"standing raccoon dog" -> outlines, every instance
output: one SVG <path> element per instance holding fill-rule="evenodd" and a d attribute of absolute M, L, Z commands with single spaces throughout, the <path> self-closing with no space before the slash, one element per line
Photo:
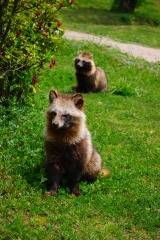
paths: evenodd
<path fill-rule="evenodd" d="M 46 116 L 47 122 L 45 130 L 46 166 L 47 177 L 51 185 L 50 194 L 54 197 L 57 193 L 59 184 L 63 176 L 65 175 L 68 181 L 70 192 L 76 196 L 80 196 L 79 183 L 82 179 L 95 180 L 102 171 L 101 162 L 101 158 L 93 146 L 90 133 L 86 126 L 86 119 L 85 115 L 83 111 L 83 96 L 80 94 L 69 95 L 65 94 L 60 94 L 55 90 L 51 90 L 49 94 L 49 98 L 50 104 L 46 112 Z M 109 171 L 105 169 L 104 175 L 108 175 Z"/>
<path fill-rule="evenodd" d="M 96 67 L 93 59 L 93 55 L 90 53 L 85 52 L 81 51 L 78 51 L 78 56 L 74 59 L 75 67 L 75 73 L 77 81 L 77 86 L 72 88 L 75 92 L 82 92 L 86 93 L 95 92 L 103 92 L 108 90 L 108 85 L 106 77 L 104 72 L 101 67 Z"/>

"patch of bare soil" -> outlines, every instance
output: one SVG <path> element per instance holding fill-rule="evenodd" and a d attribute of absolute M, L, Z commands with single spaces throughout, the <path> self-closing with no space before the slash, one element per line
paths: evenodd
<path fill-rule="evenodd" d="M 123 52 L 138 58 L 142 58 L 148 62 L 156 62 L 160 61 L 160 49 L 151 48 L 142 46 L 141 45 L 133 44 L 121 43 L 113 40 L 107 37 L 103 37 L 95 36 L 90 34 L 78 32 L 70 31 L 66 30 L 68 31 L 65 31 L 64 38 L 71 40 L 80 40 L 91 41 L 98 44 L 105 45 L 108 47 L 115 48 Z"/>

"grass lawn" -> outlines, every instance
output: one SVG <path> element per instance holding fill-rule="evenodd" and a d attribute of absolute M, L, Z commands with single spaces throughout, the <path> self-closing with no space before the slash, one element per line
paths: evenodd
<path fill-rule="evenodd" d="M 61 52 L 55 56 L 56 65 L 50 72 L 48 64 L 39 78 L 39 89 L 35 95 L 27 100 L 27 105 L 20 104 L 11 106 L 7 111 L 1 106 L 1 134 L 0 197 L 0 239 L 40 239 L 51 240 L 55 239 L 66 240 L 91 240 L 154 239 L 158 239 L 159 213 L 159 198 L 158 194 L 159 188 L 159 178 L 160 130 L 159 122 L 160 116 L 160 84 L 159 80 L 160 74 L 159 64 L 149 64 L 142 60 L 135 59 L 117 51 L 106 47 L 84 42 L 77 42 L 64 40 L 64 46 Z M 91 184 L 81 182 L 80 187 L 84 196 L 77 198 L 68 194 L 68 189 L 60 187 L 57 197 L 50 197 L 47 193 L 45 184 L 44 161 L 43 130 L 45 123 L 44 113 L 48 104 L 48 93 L 51 88 L 67 93 L 71 92 L 71 87 L 76 84 L 74 73 L 73 59 L 79 49 L 94 52 L 95 63 L 105 70 L 109 80 L 109 93 L 89 94 L 84 94 L 85 104 L 85 110 L 88 126 L 91 132 L 94 144 L 102 157 L 104 165 L 111 170 L 110 178 L 101 178 Z"/>
<path fill-rule="evenodd" d="M 160 48 L 160 0 L 146 0 L 145 4 L 135 10 L 134 14 L 126 14 L 110 12 L 112 0 L 100 0 L 96 1 L 92 0 L 87 1 L 85 0 L 80 1 L 75 1 L 76 8 L 65 10 L 63 11 L 62 18 L 65 24 L 66 29 L 85 32 L 97 35 L 110 37 L 118 41 L 127 42 L 132 42 L 156 48 Z"/>

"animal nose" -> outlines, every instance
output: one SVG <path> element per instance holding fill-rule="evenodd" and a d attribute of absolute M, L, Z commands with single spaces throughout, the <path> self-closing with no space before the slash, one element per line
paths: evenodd
<path fill-rule="evenodd" d="M 79 61 L 77 65 L 81 67 L 83 66 L 83 65 L 82 61 Z"/>
<path fill-rule="evenodd" d="M 57 122 L 53 122 L 52 125 L 53 128 L 56 129 L 60 126 L 59 125 Z"/>

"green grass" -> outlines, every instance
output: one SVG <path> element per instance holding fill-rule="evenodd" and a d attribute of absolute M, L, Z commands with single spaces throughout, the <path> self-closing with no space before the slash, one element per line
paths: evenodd
<path fill-rule="evenodd" d="M 0 200 L 1 204 L 0 217 L 0 239 L 40 239 L 89 240 L 154 239 L 158 239 L 158 229 L 159 223 L 158 216 L 159 198 L 158 193 L 159 189 L 158 172 L 160 149 L 160 131 L 159 124 L 160 114 L 159 107 L 160 85 L 159 81 L 160 69 L 158 64 L 149 64 L 142 60 L 138 60 L 121 53 L 115 50 L 83 42 L 64 41 L 64 47 L 60 53 L 55 56 L 56 66 L 50 72 L 48 64 L 39 79 L 39 90 L 31 99 L 27 98 L 27 105 L 13 104 L 7 111 L 1 106 L 1 149 Z M 93 52 L 96 64 L 104 69 L 109 79 L 109 93 L 89 94 L 84 94 L 87 123 L 92 135 L 93 141 L 102 157 L 104 165 L 111 170 L 110 178 L 101 178 L 91 184 L 81 182 L 80 187 L 84 196 L 77 198 L 68 194 L 68 189 L 60 187 L 57 197 L 50 197 L 47 193 L 45 183 L 44 162 L 43 129 L 45 125 L 44 113 L 48 105 L 48 92 L 52 87 L 60 91 L 67 93 L 71 92 L 71 87 L 76 84 L 73 61 L 79 49 Z"/>
<path fill-rule="evenodd" d="M 135 10 L 134 14 L 126 14 L 111 12 L 111 0 L 100 0 L 96 1 L 96 5 L 94 0 L 87 1 L 85 0 L 80 1 L 75 1 L 76 5 L 76 8 L 70 9 L 63 11 L 62 18 L 65 24 L 66 29 L 85 32 L 97 35 L 110 37 L 118 41 L 125 42 L 132 42 L 156 48 L 160 48 L 160 0 L 147 0 L 145 5 L 140 7 Z"/>

